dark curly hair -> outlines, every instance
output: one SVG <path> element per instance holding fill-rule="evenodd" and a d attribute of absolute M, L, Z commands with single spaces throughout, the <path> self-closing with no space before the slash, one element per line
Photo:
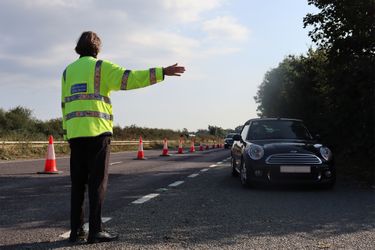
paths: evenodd
<path fill-rule="evenodd" d="M 90 31 L 86 31 L 84 32 L 83 32 L 79 39 L 75 48 L 75 50 L 81 57 L 84 56 L 91 56 L 96 58 L 100 50 L 101 46 L 101 41 L 99 37 L 95 32 Z"/>

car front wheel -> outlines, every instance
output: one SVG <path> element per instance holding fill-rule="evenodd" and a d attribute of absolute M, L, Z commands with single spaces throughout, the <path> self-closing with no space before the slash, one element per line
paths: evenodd
<path fill-rule="evenodd" d="M 249 180 L 246 166 L 243 162 L 244 161 L 241 161 L 240 170 L 240 177 L 241 183 L 243 187 L 250 187 L 250 184 Z"/>
<path fill-rule="evenodd" d="M 336 182 L 336 178 L 334 177 L 332 180 L 324 184 L 322 184 L 321 188 L 328 190 L 330 190 L 334 188 Z"/>
<path fill-rule="evenodd" d="M 238 175 L 238 173 L 236 169 L 235 159 L 232 157 L 231 160 L 232 172 L 232 176 L 237 177 Z"/>

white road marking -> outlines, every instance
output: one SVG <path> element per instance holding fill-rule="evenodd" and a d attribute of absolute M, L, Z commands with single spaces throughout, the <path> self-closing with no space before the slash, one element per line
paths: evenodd
<path fill-rule="evenodd" d="M 123 162 L 121 161 L 117 162 L 110 163 L 110 165 L 114 165 L 121 164 Z"/>
<path fill-rule="evenodd" d="M 216 163 L 219 164 L 219 165 L 223 163 L 222 161 Z"/>
<path fill-rule="evenodd" d="M 70 232 L 70 229 L 67 233 L 66 231 L 65 233 L 60 235 L 59 237 L 66 239 L 69 238 L 71 230 Z"/>
<path fill-rule="evenodd" d="M 71 230 L 70 232 L 70 230 L 60 235 L 59 237 L 66 239 L 69 238 Z M 83 227 L 84 231 L 87 233 L 89 230 L 89 224 L 87 223 L 85 223 Z M 112 219 L 111 217 L 102 217 L 102 222 L 104 223 Z"/>
<path fill-rule="evenodd" d="M 209 170 L 210 169 L 206 168 L 199 171 L 204 172 L 205 172 Z"/>
<path fill-rule="evenodd" d="M 152 193 L 147 195 L 146 195 L 132 202 L 134 204 L 141 204 L 146 202 L 160 195 L 157 193 Z"/>
<path fill-rule="evenodd" d="M 187 177 L 189 178 L 194 178 L 198 176 L 200 174 L 198 173 L 194 173 L 196 174 L 192 174 Z"/>
<path fill-rule="evenodd" d="M 215 164 L 211 165 L 208 167 L 211 168 L 218 166 Z"/>
<path fill-rule="evenodd" d="M 155 191 L 160 192 L 165 192 L 169 190 L 166 188 L 158 188 L 160 189 L 156 189 Z"/>
<path fill-rule="evenodd" d="M 177 181 L 168 185 L 170 187 L 176 187 L 184 183 L 184 181 Z"/>

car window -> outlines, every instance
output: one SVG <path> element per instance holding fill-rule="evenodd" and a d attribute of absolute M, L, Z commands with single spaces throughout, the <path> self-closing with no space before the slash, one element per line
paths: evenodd
<path fill-rule="evenodd" d="M 235 134 L 233 133 L 229 134 L 226 136 L 226 138 L 231 139 L 233 138 Z"/>
<path fill-rule="evenodd" d="M 273 120 L 266 120 L 264 121 L 256 121 L 251 124 L 250 130 L 247 136 L 247 140 L 254 140 L 275 139 L 295 139 L 308 140 L 312 139 L 311 135 L 302 122 L 298 121 Z"/>
<path fill-rule="evenodd" d="M 241 136 L 243 139 L 244 141 L 246 138 L 248 133 L 249 127 L 251 125 L 245 125 L 242 130 L 241 135 Z"/>

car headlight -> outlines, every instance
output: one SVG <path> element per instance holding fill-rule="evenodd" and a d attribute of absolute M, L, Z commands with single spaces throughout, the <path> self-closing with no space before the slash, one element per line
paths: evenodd
<path fill-rule="evenodd" d="M 329 161 L 332 157 L 332 153 L 330 149 L 326 147 L 325 148 L 324 146 L 320 148 L 320 153 L 324 160 Z"/>
<path fill-rule="evenodd" d="M 256 160 L 257 160 L 261 159 L 264 155 L 264 151 L 263 147 L 260 146 L 255 144 L 251 144 L 247 150 L 247 152 L 251 159 Z"/>

